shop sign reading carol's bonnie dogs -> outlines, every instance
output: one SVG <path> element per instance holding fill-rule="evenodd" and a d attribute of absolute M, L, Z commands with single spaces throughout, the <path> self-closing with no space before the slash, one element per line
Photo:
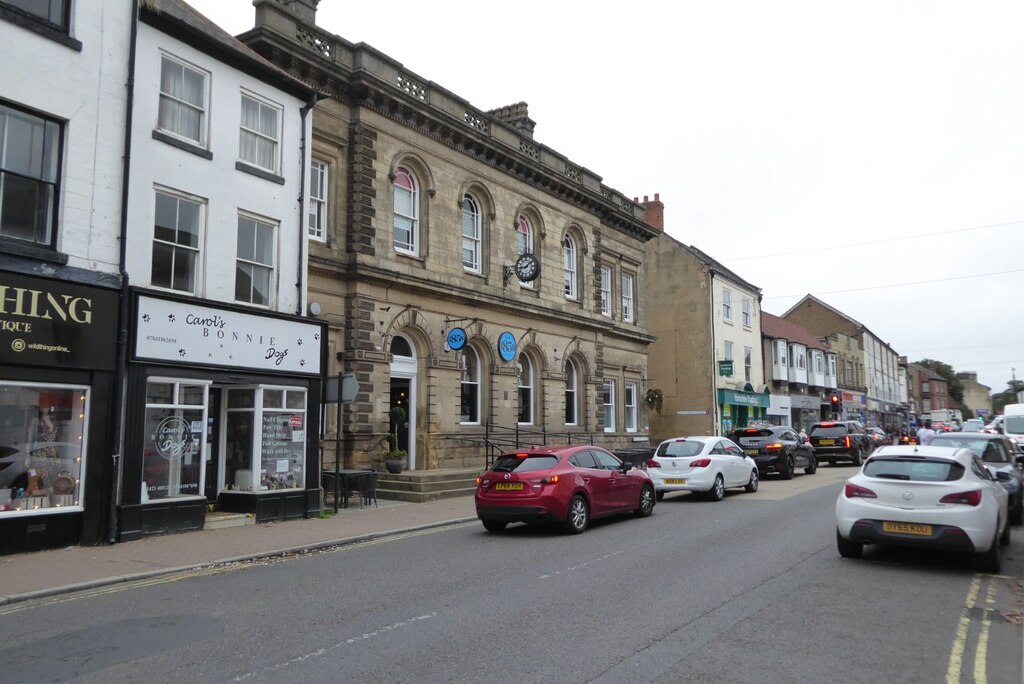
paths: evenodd
<path fill-rule="evenodd" d="M 319 375 L 321 371 L 321 325 L 312 324 L 139 295 L 136 315 L 135 358 L 207 365 L 213 365 L 310 375 Z"/>

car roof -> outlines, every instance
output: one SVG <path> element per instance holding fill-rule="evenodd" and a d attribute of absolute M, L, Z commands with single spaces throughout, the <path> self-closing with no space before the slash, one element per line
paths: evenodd
<path fill-rule="evenodd" d="M 869 460 L 884 457 L 913 457 L 938 458 L 956 461 L 967 467 L 976 456 L 973 451 L 963 447 L 953 447 L 922 445 L 893 445 L 879 447 L 870 455 Z"/>
<path fill-rule="evenodd" d="M 993 441 L 1005 439 L 1004 435 L 993 433 L 971 432 L 946 432 L 937 435 L 932 439 L 950 439 L 968 441 L 986 440 Z"/>
<path fill-rule="evenodd" d="M 661 444 L 682 441 L 690 441 L 706 443 L 715 440 L 728 440 L 728 437 L 722 436 L 711 436 L 695 435 L 693 436 L 680 436 L 666 439 L 661 442 Z"/>

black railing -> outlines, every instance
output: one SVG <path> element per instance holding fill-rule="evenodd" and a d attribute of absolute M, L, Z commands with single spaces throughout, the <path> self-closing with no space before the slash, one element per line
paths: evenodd
<path fill-rule="evenodd" d="M 549 431 L 543 427 L 537 428 L 518 425 L 508 427 L 485 422 L 483 434 L 446 434 L 441 437 L 454 445 L 470 447 L 483 447 L 485 468 L 489 468 L 499 455 L 527 447 L 554 444 L 600 444 L 605 434 L 582 431 Z"/>

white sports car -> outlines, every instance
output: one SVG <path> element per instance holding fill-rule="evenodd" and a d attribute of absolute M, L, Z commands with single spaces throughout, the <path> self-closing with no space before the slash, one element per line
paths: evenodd
<path fill-rule="evenodd" d="M 864 544 L 895 545 L 974 553 L 981 571 L 994 573 L 1000 572 L 999 546 L 1010 542 L 1006 491 L 999 481 L 1007 475 L 998 472 L 994 477 L 979 457 L 968 449 L 914 445 L 882 446 L 865 462 L 860 472 L 848 479 L 836 502 L 837 543 L 839 554 L 846 558 L 860 558 Z"/>
<path fill-rule="evenodd" d="M 679 491 L 703 492 L 712 500 L 718 501 L 724 498 L 725 488 L 744 487 L 747 492 L 757 492 L 759 482 L 757 464 L 737 445 L 727 438 L 711 436 L 687 436 L 664 440 L 657 448 L 653 455 L 646 463 L 646 469 L 654 484 L 658 501 L 668 492 Z"/>

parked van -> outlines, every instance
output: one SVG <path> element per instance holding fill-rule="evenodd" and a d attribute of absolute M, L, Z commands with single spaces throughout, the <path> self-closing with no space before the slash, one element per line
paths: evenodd
<path fill-rule="evenodd" d="M 1008 437 L 1016 439 L 1019 444 L 1024 442 L 1024 404 L 1007 404 L 1003 409 L 1003 434 Z"/>

